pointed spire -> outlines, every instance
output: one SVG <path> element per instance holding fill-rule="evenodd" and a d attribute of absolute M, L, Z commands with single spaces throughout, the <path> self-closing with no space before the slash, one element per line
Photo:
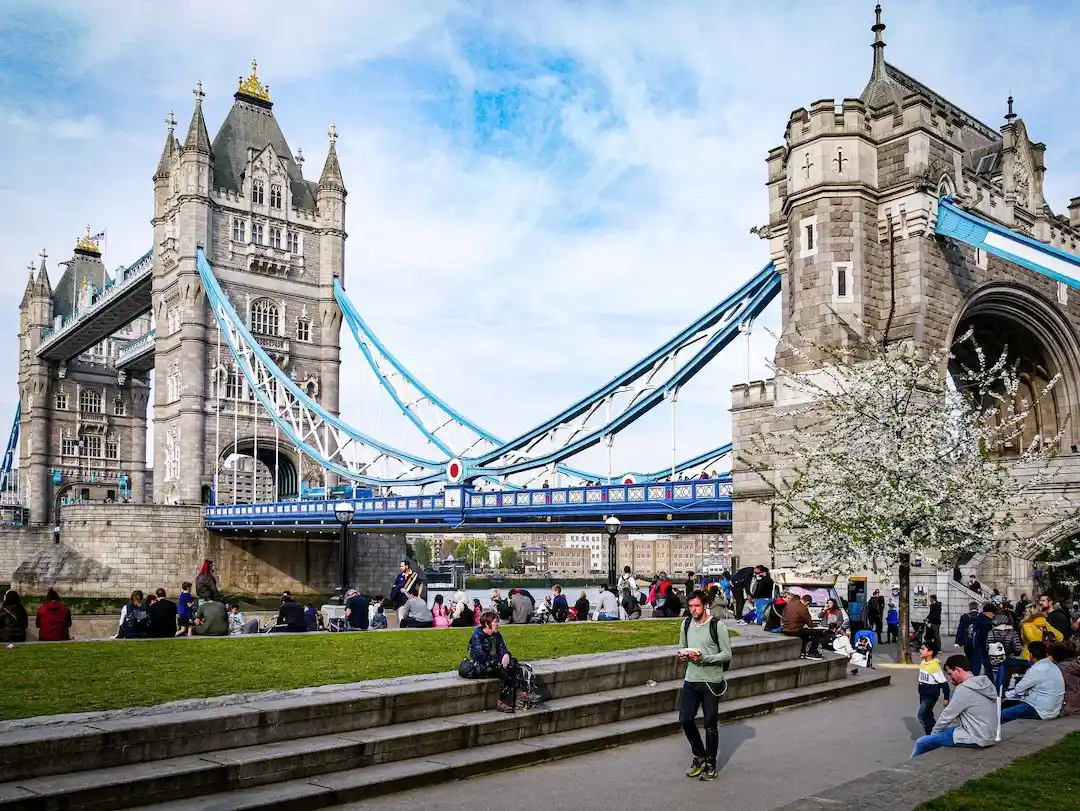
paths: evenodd
<path fill-rule="evenodd" d="M 1018 117 L 1014 110 L 1014 98 L 1010 95 L 1007 100 L 1007 113 L 1005 116 L 1006 121 L 1011 124 L 1013 120 Z"/>
<path fill-rule="evenodd" d="M 44 247 L 40 254 L 41 260 L 39 268 L 37 281 L 45 295 L 51 296 L 52 290 L 46 266 L 46 260 L 48 255 Z"/>
<path fill-rule="evenodd" d="M 166 141 L 153 179 L 156 180 L 166 178 L 170 172 L 174 156 L 176 140 L 174 131 L 176 122 L 173 111 L 170 111 L 167 116 L 166 121 L 168 129 Z"/>
<path fill-rule="evenodd" d="M 870 29 L 875 35 L 875 39 L 872 47 L 874 51 L 874 55 L 872 79 L 883 79 L 886 77 L 884 57 L 884 50 L 886 44 L 883 38 L 883 33 L 886 27 L 882 20 L 882 6 L 879 4 L 875 6 L 875 25 Z"/>
<path fill-rule="evenodd" d="M 184 145 L 184 150 L 192 150 L 207 155 L 212 155 L 209 138 L 202 110 L 202 100 L 205 95 L 202 89 L 201 79 L 193 90 L 195 97 L 195 107 Z"/>
<path fill-rule="evenodd" d="M 331 124 L 329 128 L 329 137 L 330 143 L 327 156 L 318 185 L 319 190 L 328 189 L 339 191 L 345 193 L 345 187 L 336 151 L 337 130 L 335 125 Z"/>
<path fill-rule="evenodd" d="M 297 152 L 294 158 L 298 168 L 302 175 L 303 166 L 305 159 L 302 148 L 298 148 Z"/>
<path fill-rule="evenodd" d="M 32 260 L 29 264 L 29 276 L 20 304 L 20 308 L 24 308 L 35 293 L 38 286 L 35 279 L 35 265 Z"/>

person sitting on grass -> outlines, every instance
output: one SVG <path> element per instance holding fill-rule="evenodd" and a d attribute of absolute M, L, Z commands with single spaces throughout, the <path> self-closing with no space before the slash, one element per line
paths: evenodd
<path fill-rule="evenodd" d="M 150 628 L 150 620 L 148 610 L 144 603 L 144 593 L 137 589 L 131 593 L 130 602 L 122 607 L 118 627 L 118 632 L 116 638 L 145 638 L 149 636 Z"/>
<path fill-rule="evenodd" d="M 380 601 L 377 605 L 375 612 L 370 621 L 370 626 L 371 630 L 385 630 L 388 626 L 388 621 L 385 612 L 385 602 Z"/>
<path fill-rule="evenodd" d="M 475 629 L 468 644 L 468 658 L 459 669 L 460 674 L 468 678 L 500 678 L 502 683 L 497 706 L 498 711 L 513 713 L 518 702 L 528 705 L 534 704 L 540 699 L 536 694 L 529 692 L 520 692 L 524 686 L 524 677 L 519 663 L 511 656 L 499 629 L 500 622 L 497 612 L 485 611 L 481 616 L 479 625 Z M 467 667 L 466 662 L 472 663 Z"/>
<path fill-rule="evenodd" d="M 953 655 L 945 661 L 945 674 L 948 681 L 955 689 L 951 692 L 949 705 L 945 707 L 930 733 L 916 740 L 911 756 L 913 758 L 942 747 L 984 748 L 995 745 L 998 727 L 997 710 L 997 689 L 987 675 L 974 675 L 971 671 L 972 666 L 965 655 Z"/>
<path fill-rule="evenodd" d="M 637 620 L 641 618 L 641 607 L 638 601 L 629 588 L 623 588 L 620 606 L 625 614 L 626 619 L 631 620 Z"/>
<path fill-rule="evenodd" d="M 433 615 L 425 600 L 420 597 L 419 589 L 415 584 L 408 592 L 409 598 L 401 609 L 400 618 L 400 628 L 433 628 Z"/>
<path fill-rule="evenodd" d="M 1065 644 L 1057 644 L 1050 649 L 1050 656 L 1062 673 L 1065 689 L 1065 693 L 1060 716 L 1066 716 L 1080 713 L 1080 659 L 1078 659 L 1074 650 Z"/>
<path fill-rule="evenodd" d="M 308 628 L 304 607 L 294 599 L 290 591 L 283 591 L 281 601 L 275 625 L 266 632 L 271 633 L 286 633 L 307 632 Z"/>
<path fill-rule="evenodd" d="M 349 589 L 345 596 L 345 617 L 348 630 L 368 630 L 370 621 L 369 616 L 370 601 L 356 589 Z"/>
<path fill-rule="evenodd" d="M 1033 641 L 1028 646 L 1028 651 L 1034 662 L 1014 688 L 1005 694 L 1006 699 L 1021 699 L 1018 703 L 1001 711 L 1001 724 L 1018 719 L 1033 719 L 1050 720 L 1056 718 L 1060 713 L 1065 693 L 1064 679 L 1061 670 L 1053 661 L 1047 658 L 1047 645 L 1040 641 Z"/>
<path fill-rule="evenodd" d="M 229 621 L 225 605 L 220 602 L 212 600 L 203 600 L 196 612 L 194 623 L 189 629 L 189 634 L 204 636 L 227 636 L 229 632 Z"/>

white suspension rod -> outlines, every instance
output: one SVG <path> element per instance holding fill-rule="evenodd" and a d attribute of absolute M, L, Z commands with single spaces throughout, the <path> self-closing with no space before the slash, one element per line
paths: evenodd
<path fill-rule="evenodd" d="M 676 430 L 676 412 L 677 390 L 673 389 L 671 393 L 671 481 L 676 481 L 677 453 Z"/>
<path fill-rule="evenodd" d="M 257 397 L 253 397 L 254 423 L 253 465 L 252 492 L 252 503 L 256 503 L 259 501 L 258 484 L 259 474 L 258 441 L 259 419 L 259 402 Z"/>
<path fill-rule="evenodd" d="M 232 450 L 231 455 L 233 463 L 233 504 L 238 503 L 238 482 L 237 478 L 238 470 L 237 459 L 238 429 L 239 396 L 241 386 L 239 369 L 235 360 L 232 365 L 233 367 L 234 405 L 233 438 Z"/>
<path fill-rule="evenodd" d="M 221 400 L 221 389 L 218 377 L 221 367 L 221 332 L 220 327 L 217 331 L 217 344 L 214 386 L 215 386 L 215 464 L 213 480 L 214 501 L 216 505 L 219 495 L 219 472 L 221 463 L 220 454 L 220 422 Z"/>

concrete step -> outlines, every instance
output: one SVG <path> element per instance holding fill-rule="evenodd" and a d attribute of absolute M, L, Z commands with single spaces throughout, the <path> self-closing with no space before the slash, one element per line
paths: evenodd
<path fill-rule="evenodd" d="M 451 752 L 545 736 L 676 711 L 681 691 L 682 679 L 672 679 L 653 686 L 640 685 L 554 699 L 535 710 L 511 714 L 487 710 L 283 741 L 87 771 L 10 781 L 0 784 L 0 811 L 35 811 L 42 808 L 83 809 L 87 811 L 107 811 L 144 803 L 168 803 L 202 795 L 429 757 L 441 757 Z M 768 693 L 844 681 L 846 659 L 834 658 L 821 661 L 796 660 L 731 670 L 723 709 L 749 697 L 768 700 Z"/>
<path fill-rule="evenodd" d="M 282 693 L 238 695 L 182 702 L 157 707 L 22 720 L 0 723 L 0 773 L 6 781 L 93 770 L 296 740 L 312 736 L 349 732 L 496 708 L 499 684 L 493 680 L 468 681 L 452 673 L 440 673 L 304 689 Z M 681 678 L 682 670 L 672 647 L 565 657 L 533 664 L 542 697 L 553 699 Z M 798 660 L 799 640 L 780 637 L 740 637 L 733 640 L 733 669 Z"/>
<path fill-rule="evenodd" d="M 131 811 L 310 811 L 447 782 L 517 768 L 655 738 L 681 731 L 676 710 L 593 726 L 549 733 L 538 737 L 449 751 L 436 755 L 418 755 L 410 759 L 169 802 L 137 807 Z M 794 688 L 764 695 L 723 701 L 720 708 L 721 723 L 833 699 L 888 685 L 891 676 L 866 670 L 857 677 Z"/>

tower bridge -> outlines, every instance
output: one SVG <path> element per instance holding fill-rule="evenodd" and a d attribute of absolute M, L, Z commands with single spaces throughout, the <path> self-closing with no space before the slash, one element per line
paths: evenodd
<path fill-rule="evenodd" d="M 972 327 L 989 352 L 1008 344 L 1033 391 L 1060 373 L 1061 383 L 1031 420 L 1030 433 L 1065 428 L 1056 486 L 1070 500 L 1080 479 L 1080 340 L 1080 197 L 1069 202 L 1068 216 L 1054 213 L 1043 195 L 1046 145 L 1032 140 L 1010 97 L 1001 126 L 986 124 L 884 59 L 885 26 L 877 9 L 870 76 L 859 97 L 819 101 L 791 113 L 782 144 L 767 153 L 768 222 L 754 230 L 769 246 L 761 269 L 704 315 L 607 383 L 544 422 L 509 439 L 499 438 L 443 400 L 378 339 L 347 292 L 344 261 L 347 193 L 332 127 L 319 179 L 306 179 L 302 156 L 289 148 L 254 62 L 212 140 L 204 115 L 201 83 L 183 139 L 171 114 L 154 181 L 151 250 L 110 275 L 88 229 L 54 288 L 44 256 L 32 266 L 20 309 L 19 408 L 1 475 L 6 503 L 19 506 L 19 524 L 0 539 L 0 566 L 14 572 L 32 558 L 47 567 L 53 523 L 61 524 L 62 545 L 102 564 L 117 584 L 143 575 L 129 562 L 150 554 L 153 543 L 110 558 L 111 525 L 136 528 L 151 515 L 157 542 L 196 556 L 240 532 L 248 540 L 228 553 L 237 561 L 272 556 L 258 541 L 333 531 L 335 502 L 304 497 L 308 489 L 350 482 L 374 489 L 370 497 L 349 500 L 361 538 L 379 538 L 385 555 L 365 558 L 367 567 L 391 567 L 404 548 L 402 531 L 599 527 L 614 513 L 629 527 L 732 533 L 736 554 L 744 561 L 768 560 L 775 550 L 775 532 L 758 478 L 730 460 L 762 423 L 782 425 L 791 406 L 769 380 L 732 387 L 732 437 L 657 471 L 615 471 L 611 449 L 618 436 L 656 408 L 676 409 L 679 392 L 779 295 L 784 335 L 799 333 L 815 342 L 842 343 L 869 325 L 894 339 L 937 348 Z M 349 422 L 339 411 L 342 325 L 425 451 L 412 451 Z M 1026 584 L 1031 577 L 1024 560 L 985 561 L 984 582 Z M 584 471 L 574 458 L 597 445 L 608 450 L 606 471 Z M 150 372 L 154 374 L 153 471 L 145 469 Z M 803 363 L 780 347 L 775 362 L 788 370 Z M 328 545 L 315 569 L 333 571 Z M 324 584 L 293 572 L 291 583 Z M 238 456 L 252 460 L 242 483 Z M 73 500 L 117 503 L 64 505 Z"/>

